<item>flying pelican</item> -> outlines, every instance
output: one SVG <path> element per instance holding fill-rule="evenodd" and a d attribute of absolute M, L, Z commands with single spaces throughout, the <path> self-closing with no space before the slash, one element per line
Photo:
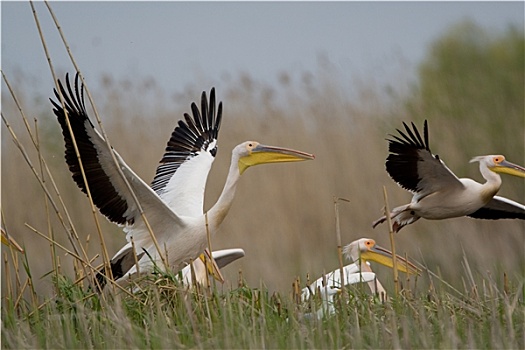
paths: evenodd
<path fill-rule="evenodd" d="M 374 239 L 362 238 L 352 242 L 343 248 L 343 252 L 348 260 L 352 263 L 343 267 L 344 275 L 344 286 L 363 282 L 367 282 L 373 294 L 378 295 L 382 298 L 386 298 L 386 291 L 370 267 L 370 261 L 376 262 L 389 267 L 393 267 L 393 254 L 388 250 L 377 245 Z M 301 300 L 305 301 L 316 293 L 320 293 L 322 303 L 321 307 L 317 312 L 317 317 L 320 318 L 324 315 L 328 315 L 335 312 L 333 305 L 333 299 L 342 288 L 340 268 L 333 271 L 321 277 L 306 287 L 302 289 Z M 409 274 L 418 274 L 420 270 L 412 263 L 399 255 L 395 255 L 398 261 L 398 270 Z"/>
<path fill-rule="evenodd" d="M 8 235 L 6 231 L 2 228 L 0 229 L 1 233 L 1 242 L 5 245 L 9 247 L 13 247 L 13 248 L 21 253 L 23 253 L 25 252 L 23 248 L 17 243 L 11 235 Z"/>
<path fill-rule="evenodd" d="M 208 275 L 214 275 L 214 272 L 210 266 L 206 264 L 206 259 L 198 258 L 181 270 L 182 278 L 184 283 L 190 287 L 195 283 L 193 277 L 195 277 L 195 282 L 201 285 L 206 285 Z M 218 268 L 221 269 L 238 259 L 244 257 L 245 253 L 243 249 L 239 248 L 228 249 L 213 251 L 211 255 L 213 259 L 216 263 Z M 194 276 L 192 273 L 192 265 Z"/>
<path fill-rule="evenodd" d="M 207 245 L 207 228 L 213 236 L 218 229 L 231 207 L 238 181 L 247 168 L 264 163 L 301 161 L 315 159 L 312 154 L 279 147 L 267 146 L 254 141 L 246 141 L 236 146 L 232 151 L 231 164 L 223 191 L 216 202 L 207 213 L 203 212 L 204 190 L 209 171 L 217 153 L 217 138 L 222 116 L 222 101 L 216 109 L 215 90 L 211 89 L 209 104 L 205 92 L 202 93 L 200 111 L 194 102 L 191 106 L 193 117 L 185 113 L 172 134 L 150 187 L 134 173 L 114 149 L 109 149 L 104 138 L 94 127 L 87 114 L 83 96 L 83 85 L 79 86 L 79 76 L 77 72 L 74 92 L 66 75 L 66 90 L 59 80 L 58 84 L 65 105 L 94 204 L 111 221 L 124 227 L 128 243 L 110 260 L 113 278 L 120 284 L 138 272 L 135 263 L 135 251 L 140 272 L 152 271 L 154 266 L 163 267 L 162 253 L 169 268 L 178 271 L 204 251 Z M 60 103 L 50 99 L 61 127 L 65 142 L 65 157 L 73 178 L 81 190 L 86 193 L 86 189 L 63 108 Z M 148 221 L 144 221 L 131 191 L 117 170 L 121 170 L 139 202 Z M 159 253 L 146 223 L 149 223 L 158 243 Z M 118 168 L 112 158 L 112 151 L 118 163 Z M 60 101 L 60 94 L 55 90 L 55 95 Z"/>
<path fill-rule="evenodd" d="M 525 178 L 525 168 L 507 161 L 503 155 L 490 155 L 474 157 L 470 162 L 479 162 L 480 172 L 486 181 L 483 185 L 468 178 L 459 178 L 450 171 L 437 155 L 432 155 L 429 147 L 428 124 L 424 121 L 424 140 L 412 122 L 412 130 L 403 122 L 406 133 L 397 129 L 401 137 L 390 135 L 394 139 L 388 139 L 390 154 L 386 161 L 386 169 L 392 179 L 405 189 L 414 193 L 411 203 L 394 208 L 390 215 L 393 221 L 393 229 L 396 233 L 403 227 L 417 221 L 420 217 L 431 220 L 436 220 L 466 216 L 483 219 L 525 219 L 525 206 L 521 204 L 503 197 L 495 196 L 501 185 L 501 178 L 498 173 L 504 173 Z M 386 215 L 373 222 L 373 228 L 386 220 Z"/>

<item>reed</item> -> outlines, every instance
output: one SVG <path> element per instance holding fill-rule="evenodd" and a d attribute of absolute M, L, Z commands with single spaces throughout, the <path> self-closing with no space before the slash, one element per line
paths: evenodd
<path fill-rule="evenodd" d="M 385 303 L 358 286 L 345 290 L 335 315 L 318 321 L 303 317 L 313 306 L 301 303 L 297 294 L 307 281 L 341 265 L 341 258 L 334 249 L 361 237 L 370 237 L 385 247 L 389 240 L 388 230 L 369 227 L 384 206 L 383 187 L 388 191 L 390 203 L 404 203 L 409 196 L 389 179 L 383 167 L 387 152 L 386 134 L 394 131 L 402 121 L 429 116 L 432 148 L 458 173 L 480 179 L 476 169 L 469 169 L 468 159 L 487 150 L 475 140 L 491 138 L 491 129 L 472 119 L 467 133 L 459 134 L 453 121 L 440 119 L 429 100 L 418 104 L 417 95 L 385 100 L 382 93 L 364 85 L 358 101 L 342 88 L 336 72 L 322 68 L 308 79 L 291 76 L 291 82 L 272 87 L 250 80 L 249 75 L 217 83 L 218 98 L 224 101 L 224 118 L 219 140 L 219 152 L 208 181 L 205 205 L 208 209 L 220 193 L 227 172 L 231 148 L 247 138 L 315 153 L 316 161 L 285 166 L 270 166 L 246 174 L 229 215 L 212 243 L 215 249 L 242 247 L 247 256 L 223 270 L 225 284 L 213 283 L 205 290 L 183 288 L 174 274 L 142 275 L 139 294 L 117 286 L 106 295 L 89 292 L 87 280 L 126 241 L 120 229 L 103 219 L 72 181 L 64 161 L 62 136 L 47 99 L 52 93 L 52 86 L 42 86 L 42 96 L 25 96 L 28 80 L 18 79 L 15 87 L 2 72 L 6 89 L 2 89 L 2 227 L 26 249 L 24 255 L 10 249 L 2 249 L 2 348 L 327 348 L 525 348 L 524 223 L 516 220 L 484 221 L 462 218 L 435 222 L 420 220 L 395 236 L 395 250 L 424 266 L 424 273 L 413 280 L 398 278 L 401 290 Z M 151 180 L 171 130 L 201 91 L 169 92 L 176 97 L 150 93 L 157 88 L 138 80 L 122 90 L 123 82 L 108 80 L 92 94 L 110 142 L 140 177 Z M 503 108 L 507 122 L 514 125 L 500 145 L 507 145 L 512 138 L 517 146 L 491 151 L 505 153 L 511 161 L 525 159 L 522 112 L 506 110 L 508 95 L 493 93 L 490 100 L 476 101 L 475 110 Z M 501 195 L 520 201 L 525 197 L 524 182 L 504 177 Z M 395 284 L 390 271 L 376 268 L 378 277 L 390 292 Z M 335 198 L 347 198 L 349 202 L 337 209 L 335 228 L 333 206 Z M 515 84 L 507 89 L 523 92 L 523 84 Z M 463 104 L 472 102 L 458 94 L 455 98 Z"/>

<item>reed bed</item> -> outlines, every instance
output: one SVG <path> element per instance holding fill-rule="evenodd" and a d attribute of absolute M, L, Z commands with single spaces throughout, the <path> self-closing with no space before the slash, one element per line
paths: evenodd
<path fill-rule="evenodd" d="M 96 221 L 86 196 L 73 183 L 63 157 L 63 139 L 47 98 L 52 95 L 52 86 L 43 86 L 39 96 L 26 96 L 23 92 L 32 79 L 14 76 L 13 92 L 18 106 L 7 88 L 2 90 L 2 226 L 26 249 L 24 255 L 2 247 L 2 347 L 11 348 L 384 348 L 524 348 L 525 344 L 524 317 L 525 235 L 523 220 L 485 221 L 463 218 L 434 222 L 420 220 L 395 236 L 397 253 L 418 261 L 425 271 L 416 280 L 400 276 L 403 291 L 386 304 L 357 286 L 346 291 L 333 317 L 317 320 L 303 317 L 317 306 L 295 302 L 292 285 L 299 280 L 299 285 L 339 266 L 333 197 L 349 199 L 338 204 L 338 225 L 343 244 L 365 236 L 388 248 L 390 240 L 386 226 L 371 230 L 371 222 L 383 213 L 385 187 L 390 207 L 407 202 L 410 196 L 391 181 L 384 170 L 387 147 L 386 136 L 407 121 L 429 119 L 431 148 L 459 175 L 481 179 L 476 166 L 467 162 L 474 155 L 503 152 L 511 161 L 522 162 L 525 158 L 523 108 L 523 84 L 510 87 L 521 91 L 521 99 L 509 113 L 505 102 L 509 94 L 493 95 L 486 109 L 500 108 L 510 126 L 495 142 L 492 131 L 484 122 L 483 106 L 476 105 L 475 114 L 463 116 L 457 123 L 463 126 L 471 117 L 468 130 L 436 111 L 420 96 L 402 96 L 386 99 L 383 92 L 364 86 L 356 98 L 343 88 L 334 70 L 321 67 L 318 72 L 280 79 L 279 86 L 266 86 L 245 75 L 215 84 L 219 100 L 224 101 L 224 116 L 219 138 L 219 151 L 207 185 L 205 207 L 209 209 L 221 191 L 228 168 L 231 148 L 247 139 L 304 150 L 316 154 L 315 161 L 250 169 L 243 175 L 234 204 L 221 229 L 213 239 L 214 249 L 242 247 L 247 256 L 223 270 L 227 281 L 208 290 L 188 291 L 168 275 L 152 275 L 140 295 L 122 289 L 104 296 L 89 291 L 83 279 L 102 263 L 103 254 L 111 256 L 126 242 L 123 232 L 96 213 Z M 160 93 L 153 81 L 116 81 L 107 76 L 88 78 L 101 80 L 93 96 L 110 141 L 136 173 L 147 182 L 151 180 L 170 133 L 193 100 L 210 87 L 198 82 L 183 92 Z M 522 179 L 504 177 L 501 195 L 523 202 L 525 188 Z M 375 268 L 378 276 L 390 292 L 394 290 L 392 274 L 388 269 Z"/>

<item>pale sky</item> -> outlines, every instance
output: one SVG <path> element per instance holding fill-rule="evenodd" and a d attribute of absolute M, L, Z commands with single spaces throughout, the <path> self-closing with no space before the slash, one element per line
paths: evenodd
<path fill-rule="evenodd" d="M 50 2 L 84 76 L 96 80 L 105 72 L 116 79 L 153 78 L 162 88 L 173 94 L 191 84 L 202 91 L 228 77 L 235 78 L 243 71 L 255 79 L 271 84 L 275 84 L 279 73 L 285 71 L 294 76 L 306 71 L 314 72 L 319 68 L 318 62 L 320 55 L 326 57 L 342 75 L 341 79 L 350 81 L 355 74 L 385 81 L 398 78 L 395 64 L 401 57 L 412 70 L 423 59 L 430 43 L 444 33 L 449 26 L 463 19 L 469 19 L 490 31 L 505 29 L 510 23 L 524 28 L 524 1 L 510 2 Z M 1 40 L 2 69 L 8 77 L 19 71 L 36 78 L 34 88 L 48 92 L 52 82 L 29 2 L 1 2 Z M 44 2 L 34 2 L 56 68 L 60 71 L 74 72 Z"/>

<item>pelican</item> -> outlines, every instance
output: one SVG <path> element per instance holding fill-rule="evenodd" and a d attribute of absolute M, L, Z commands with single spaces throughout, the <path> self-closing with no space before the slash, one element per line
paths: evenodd
<path fill-rule="evenodd" d="M 393 254 L 388 250 L 377 245 L 374 239 L 362 238 L 352 242 L 343 248 L 343 252 L 351 264 L 347 265 L 343 267 L 344 275 L 344 286 L 365 282 L 367 282 L 373 294 L 378 295 L 383 299 L 387 296 L 386 291 L 377 278 L 370 266 L 370 261 L 376 262 L 388 267 L 393 267 Z M 321 308 L 317 312 L 317 319 L 335 312 L 333 305 L 333 299 L 343 287 L 341 280 L 341 269 L 337 269 L 321 277 L 306 287 L 302 289 L 301 300 L 305 301 L 316 293 L 320 293 L 322 304 Z M 398 261 L 398 270 L 409 274 L 419 274 L 420 270 L 412 263 L 399 255 L 395 255 Z"/>
<path fill-rule="evenodd" d="M 344 247 L 343 251 L 345 257 L 352 263 L 343 267 L 345 285 L 355 284 L 361 282 L 369 282 L 370 289 L 374 294 L 379 293 L 386 292 L 378 280 L 377 285 L 374 283 L 375 275 L 370 267 L 370 261 L 378 263 L 391 268 L 393 267 L 393 254 L 386 249 L 376 244 L 375 240 L 368 238 L 362 238 L 352 242 Z M 318 288 L 342 288 L 340 268 L 333 271 L 319 278 L 308 286 L 302 289 L 302 294 L 301 296 L 303 300 L 316 293 Z M 398 261 L 398 270 L 410 274 L 418 274 L 420 270 L 412 263 L 399 255 L 395 255 Z"/>
<path fill-rule="evenodd" d="M 1 242 L 5 245 L 9 247 L 13 247 L 13 248 L 21 253 L 23 253 L 25 252 L 23 248 L 17 243 L 11 235 L 8 235 L 6 231 L 2 228 L 0 229 L 1 233 Z"/>
<path fill-rule="evenodd" d="M 468 178 L 459 178 L 451 172 L 438 155 L 433 155 L 429 148 L 428 125 L 425 119 L 424 126 L 424 140 L 415 126 L 412 122 L 412 130 L 403 122 L 406 134 L 397 128 L 400 136 L 390 135 L 394 139 L 388 139 L 390 154 L 386 161 L 386 169 L 392 179 L 405 189 L 414 194 L 411 203 L 394 208 L 390 215 L 393 222 L 393 229 L 396 233 L 403 227 L 413 223 L 420 218 L 435 220 L 466 216 L 482 219 L 525 219 L 525 206 L 514 201 L 496 195 L 501 185 L 501 176 L 497 173 L 504 173 L 525 178 L 525 168 L 507 161 L 503 155 L 489 155 L 474 157 L 470 162 L 479 162 L 479 170 L 486 181 L 483 185 Z M 386 215 L 373 222 L 373 228 L 386 220 Z"/>
<path fill-rule="evenodd" d="M 57 100 L 62 95 L 69 120 L 76 142 L 93 202 L 107 219 L 123 227 L 128 243 L 115 254 L 111 261 L 111 269 L 114 280 L 120 285 L 138 272 L 151 272 L 155 266 L 163 267 L 165 260 L 170 269 L 178 271 L 204 251 L 207 245 L 207 230 L 214 236 L 232 205 L 237 184 L 241 176 L 249 167 L 265 163 L 301 161 L 315 159 L 311 154 L 281 147 L 267 146 L 254 141 L 245 141 L 232 150 L 231 163 L 224 188 L 217 201 L 207 212 L 203 212 L 204 190 L 209 171 L 217 153 L 217 138 L 222 116 L 222 101 L 216 110 L 215 89 L 211 89 L 209 104 L 205 92 L 202 93 L 200 111 L 195 103 L 191 103 L 192 117 L 186 112 L 174 130 L 150 186 L 137 176 L 114 149 L 109 149 L 103 136 L 95 129 L 86 112 L 83 93 L 84 86 L 79 84 L 79 74 L 77 73 L 73 90 L 66 73 L 66 88 L 58 81 L 60 93 L 54 90 Z M 65 142 L 65 158 L 75 182 L 83 192 L 87 192 L 63 107 L 60 103 L 50 99 L 61 127 Z M 158 242 L 159 250 L 151 237 L 148 222 Z M 143 217 L 132 193 L 136 195 L 147 221 Z M 128 182 L 129 187 L 121 176 L 119 169 Z M 114 162 L 111 152 L 115 156 L 118 166 Z M 138 260 L 138 269 L 134 259 Z"/>
<path fill-rule="evenodd" d="M 183 282 L 190 287 L 196 283 L 200 285 L 206 285 L 208 275 L 211 275 L 217 279 L 212 267 L 206 264 L 206 259 L 200 258 L 194 261 L 190 264 L 184 267 L 181 271 Z M 207 261 L 215 261 L 217 265 L 217 268 L 221 269 L 233 262 L 245 256 L 244 250 L 240 248 L 233 248 L 214 251 L 211 254 L 212 259 Z M 224 280 L 218 279 L 222 282 Z M 193 268 L 193 274 L 191 273 Z"/>

